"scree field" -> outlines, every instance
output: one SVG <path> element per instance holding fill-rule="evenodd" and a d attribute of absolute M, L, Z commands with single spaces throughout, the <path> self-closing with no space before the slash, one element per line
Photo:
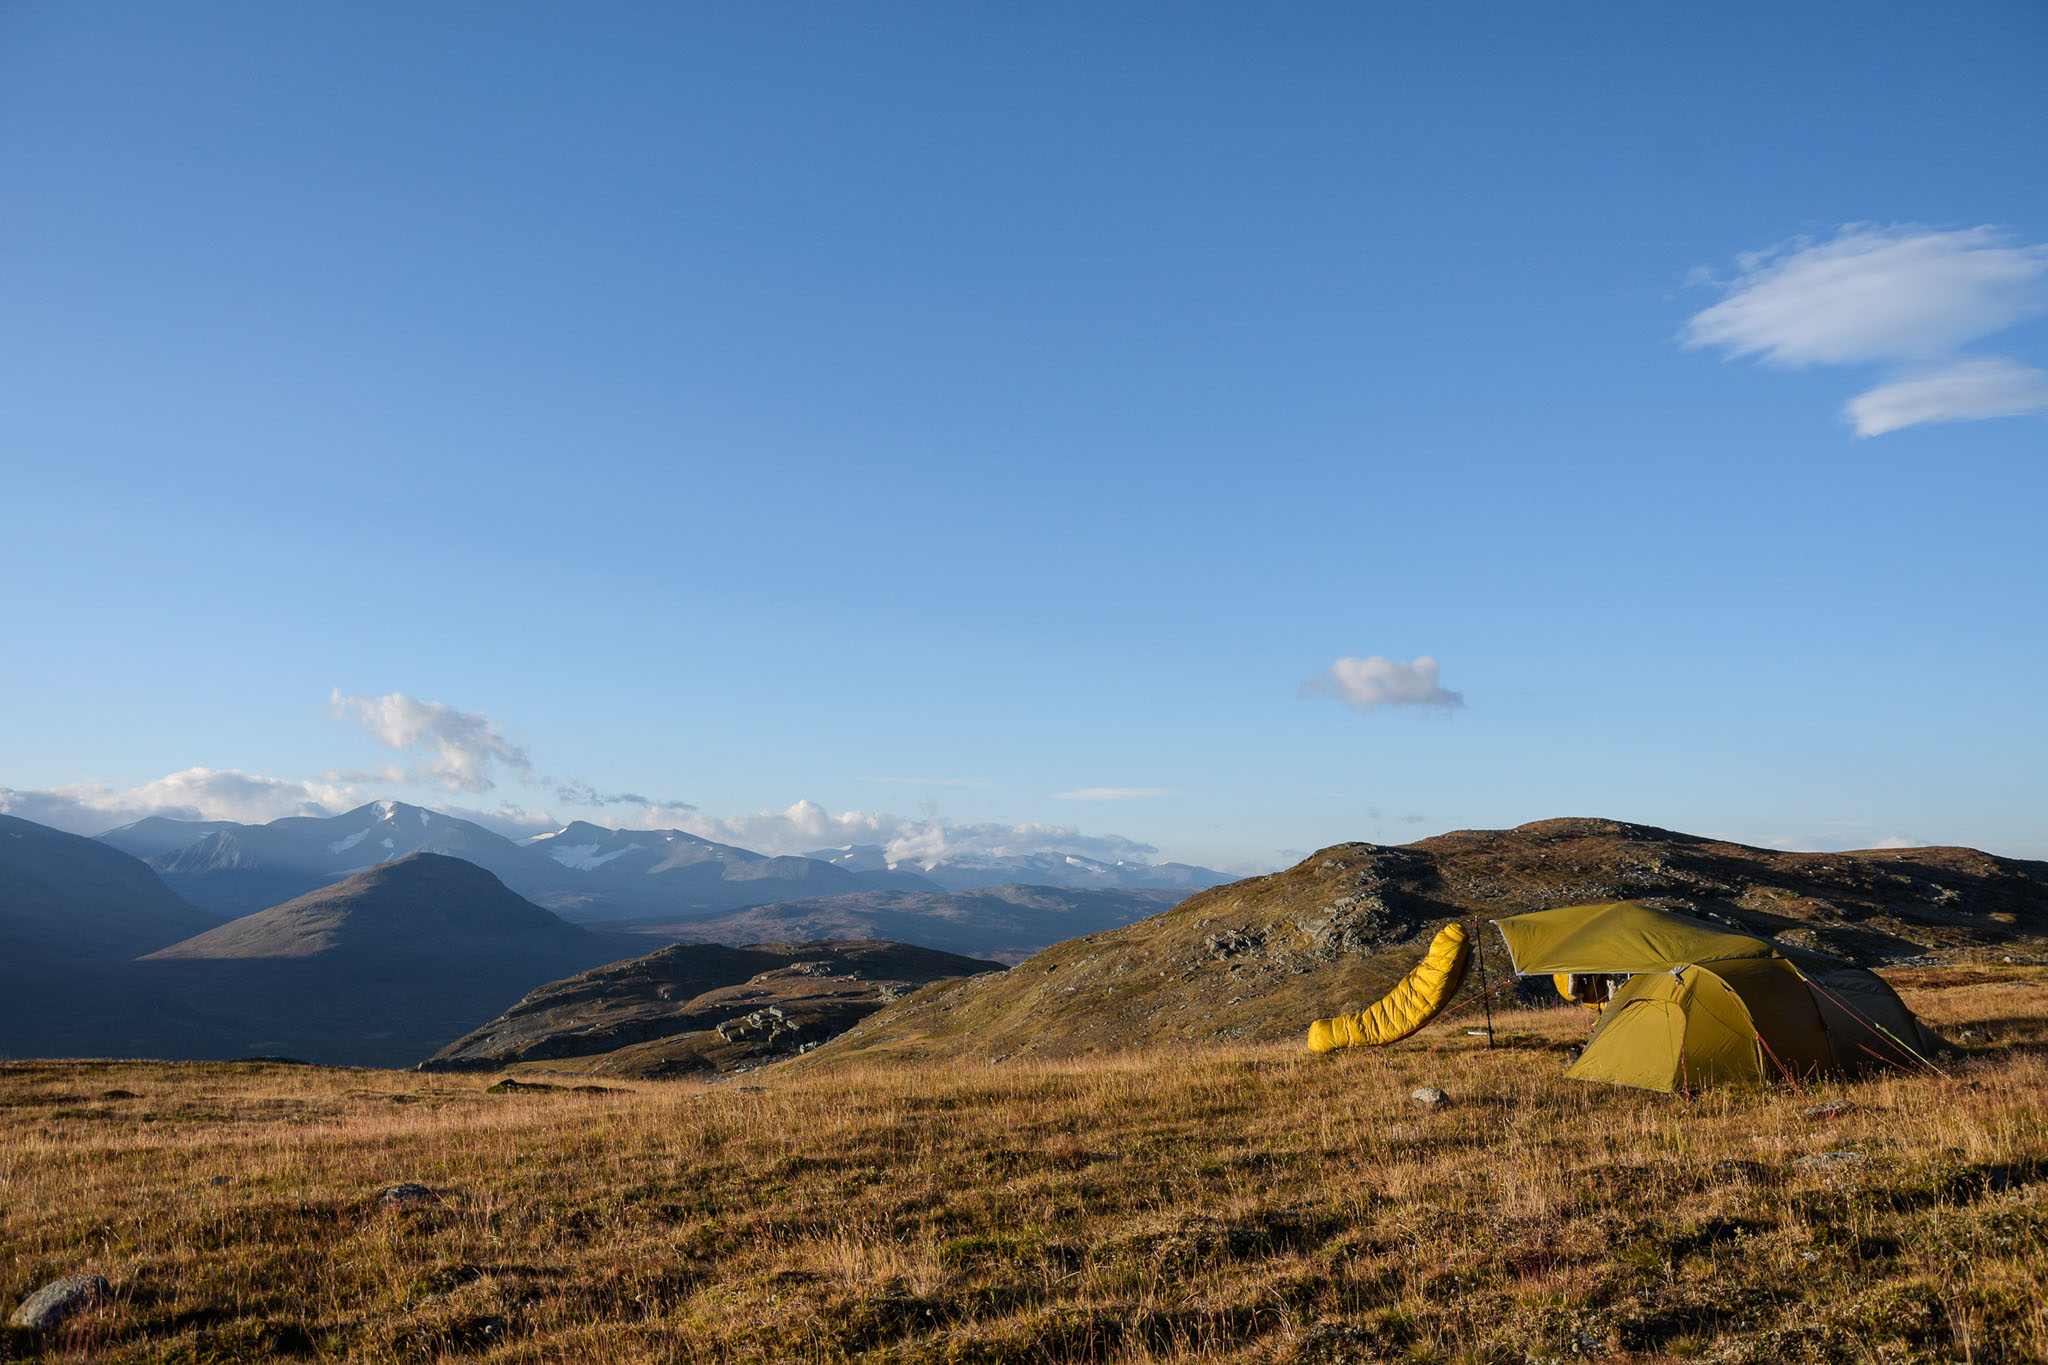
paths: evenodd
<path fill-rule="evenodd" d="M 493 1078 L 255 1064 L 19 1063 L 0 1067 L 0 1294 L 10 1306 L 61 1274 L 104 1274 L 114 1299 L 46 1337 L 8 1328 L 0 1356 L 113 1362 L 283 1360 L 1100 1362 L 1197 1361 L 2028 1361 L 2048 1359 L 2043 1277 L 2048 1261 L 2048 968 L 1896 972 L 1907 1001 L 1953 1039 L 1966 1027 L 1989 1037 L 1932 1075 L 1676 1098 L 1565 1081 L 1559 1051 L 1587 1027 L 1570 1008 L 1508 1012 L 1492 1051 L 1455 1021 L 1388 1050 L 1318 1057 L 1280 1046 L 992 1066 L 982 1059 L 579 1089 L 575 1077 L 525 1077 L 554 1088 L 491 1089 Z M 1448 1092 L 1439 1108 L 1410 1097 L 1424 1085 Z"/>

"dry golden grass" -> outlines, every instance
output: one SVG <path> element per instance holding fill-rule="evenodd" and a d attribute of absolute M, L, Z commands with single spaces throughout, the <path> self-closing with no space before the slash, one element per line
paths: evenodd
<path fill-rule="evenodd" d="M 1513 1013 L 1495 1050 L 1450 1025 L 1386 1051 L 1319 1057 L 1279 1046 L 1069 1062 L 854 1070 L 578 1091 L 484 1093 L 491 1078 L 245 1065 L 19 1064 L 0 1067 L 0 1288 L 7 1307 L 61 1273 L 102 1272 L 115 1284 L 115 1305 L 49 1338 L 7 1334 L 0 1355 L 98 1361 L 381 1360 L 1059 1362 L 1436 1360 L 2022 1361 L 2048 1359 L 2042 1276 L 2048 1261 L 2048 981 L 2036 970 L 1901 983 L 1932 1023 L 1987 1027 L 1993 1045 L 1938 1076 L 1678 1099 L 1564 1081 L 1554 1046 L 1585 1032 L 1571 1009 Z M 403 1181 L 431 1186 L 440 1202 L 413 1211 L 380 1209 L 378 1191 Z M 1844 1149 L 1864 1157 L 1830 1169 L 1798 1165 L 1800 1155 Z M 1408 1094 L 1425 1083 L 1449 1091 L 1450 1105 L 1426 1112 Z M 1802 1112 L 1833 1099 L 1854 1107 L 1819 1121 Z"/>

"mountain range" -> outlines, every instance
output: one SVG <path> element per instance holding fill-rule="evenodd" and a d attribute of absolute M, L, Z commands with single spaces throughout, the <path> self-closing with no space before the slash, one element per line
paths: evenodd
<path fill-rule="evenodd" d="M 1108 862 L 1056 851 L 1009 855 L 959 854 L 911 869 L 918 876 L 949 892 L 1009 885 L 1025 885 L 1094 890 L 1129 889 L 1176 889 L 1185 894 L 1229 880 L 1211 869 L 1176 862 L 1148 864 L 1124 860 Z M 890 865 L 884 846 L 855 844 L 814 851 L 805 856 L 864 876 L 903 867 L 901 863 Z"/>
<path fill-rule="evenodd" d="M 591 932 L 521 899 L 481 867 L 444 855 L 414 854 L 251 916 L 224 922 L 176 902 L 160 881 L 118 918 L 134 924 L 138 902 L 162 930 L 151 943 L 137 929 L 122 946 L 147 945 L 145 953 L 44 951 L 35 961 L 0 960 L 0 1056 L 147 1056 L 198 1059 L 278 1054 L 316 1063 L 407 1066 L 502 1010 L 537 984 L 644 951 L 644 939 Z M 0 929 L 18 924 L 12 878 L 0 885 Z M 117 851 L 79 839 L 95 853 L 150 873 Z"/>
<path fill-rule="evenodd" d="M 246 915 L 320 888 L 368 867 L 420 852 L 457 857 L 488 870 L 521 896 L 580 923 L 711 914 L 792 899 L 877 890 L 937 892 L 1020 882 L 1093 889 L 1148 887 L 1195 889 L 1225 880 L 1220 874 L 1182 864 L 1104 863 L 1074 856 L 1039 854 L 940 861 L 921 869 L 889 864 L 878 846 L 850 846 L 813 857 L 764 855 L 676 830 L 617 830 L 580 822 L 516 842 L 467 820 L 399 802 L 383 800 L 331 817 L 292 817 L 260 825 L 147 819 L 98 835 L 103 842 L 146 862 L 172 890 L 196 906 L 227 916 Z"/>
<path fill-rule="evenodd" d="M 800 1021 L 773 1024 L 762 1039 L 689 1045 L 724 1067 L 772 1047 L 819 1041 L 889 997 L 950 971 L 990 969 L 1065 937 L 1138 919 L 1180 898 L 1179 891 L 1005 887 L 973 891 L 864 889 L 863 875 L 810 859 L 771 859 L 686 836 L 573 826 L 519 845 L 421 808 L 379 803 L 335 820 L 294 820 L 253 827 L 215 823 L 182 845 L 177 821 L 145 821 L 99 841 L 0 816 L 0 1056 L 139 1055 L 194 1059 L 278 1054 L 313 1061 L 394 1066 L 417 1061 L 489 1020 L 537 987 L 676 939 L 729 944 L 795 943 L 833 970 L 797 974 L 775 992 Z M 611 920 L 578 925 L 520 895 L 488 866 L 425 846 L 462 851 L 533 876 L 535 863 L 563 879 L 602 876 L 659 887 L 695 876 L 699 884 L 758 885 L 764 895 L 817 881 L 857 890 L 650 925 Z M 324 875 L 327 883 L 230 920 L 187 903 L 165 884 L 167 875 L 243 899 L 284 891 Z M 645 892 L 615 903 L 672 912 L 671 897 Z M 120 841 L 149 853 L 166 874 L 112 845 Z M 367 848 L 370 866 L 336 875 Z"/>

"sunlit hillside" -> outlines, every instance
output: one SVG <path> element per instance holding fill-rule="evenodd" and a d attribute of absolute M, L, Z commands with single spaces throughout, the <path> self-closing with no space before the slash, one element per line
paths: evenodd
<path fill-rule="evenodd" d="M 11 1329 L 10 1357 L 120 1362 L 270 1360 L 1077 1362 L 1082 1361 L 2024 1361 L 2048 1357 L 2042 1266 L 2048 1265 L 2048 969 L 1906 971 L 1894 978 L 1932 1024 L 1989 1038 L 1938 1074 L 1679 1099 L 1563 1080 L 1558 1057 L 1586 1021 L 1568 1008 L 1507 1013 L 1496 1046 L 1442 1025 L 1390 1050 L 1317 1057 L 1283 1044 L 1048 1062 L 756 1073 L 726 1081 L 493 1089 L 493 1078 L 250 1064 L 14 1063 L 0 1070 L 0 1296 L 10 1306 L 58 1275 L 104 1274 L 113 1300 L 45 1338 Z M 1439 1108 L 1410 1097 L 1424 1085 L 1447 1092 Z"/>

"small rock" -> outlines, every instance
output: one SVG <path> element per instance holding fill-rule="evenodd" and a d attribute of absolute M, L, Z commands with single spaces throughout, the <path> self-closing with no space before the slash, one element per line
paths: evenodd
<path fill-rule="evenodd" d="M 407 1183 L 393 1186 L 381 1192 L 378 1198 L 379 1205 L 384 1208 L 404 1210 L 428 1207 L 440 1203 L 440 1197 L 429 1188 L 418 1184 Z"/>
<path fill-rule="evenodd" d="M 1418 1087 L 1411 1092 L 1411 1100 L 1416 1104 L 1425 1108 L 1440 1108 L 1447 1103 L 1447 1095 L 1441 1088 L 1429 1087 Z"/>
<path fill-rule="evenodd" d="M 1819 1253 L 1810 1250 L 1802 1250 L 1799 1254 L 1800 1261 L 1806 1264 L 1811 1265 L 1817 1263 L 1820 1259 Z"/>
<path fill-rule="evenodd" d="M 1991 1042 L 1990 1034 L 1985 1030 L 1974 1028 L 1967 1028 L 1960 1031 L 1958 1038 L 1961 1042 L 1971 1044 L 1982 1044 Z"/>
<path fill-rule="evenodd" d="M 1802 1111 L 1802 1117 L 1810 1121 L 1828 1120 L 1840 1117 L 1855 1110 L 1858 1106 L 1851 1100 L 1838 1100 L 1805 1107 Z"/>
<path fill-rule="evenodd" d="M 1813 1153 L 1797 1158 L 1794 1164 L 1800 1167 L 1812 1169 L 1832 1169 L 1859 1164 L 1865 1160 L 1864 1154 L 1854 1151 L 1839 1150 Z"/>
<path fill-rule="evenodd" d="M 111 1286 L 105 1278 L 97 1275 L 63 1277 L 43 1286 L 22 1303 L 9 1320 L 10 1325 L 40 1331 L 50 1331 L 75 1314 L 100 1308 L 111 1298 Z"/>

